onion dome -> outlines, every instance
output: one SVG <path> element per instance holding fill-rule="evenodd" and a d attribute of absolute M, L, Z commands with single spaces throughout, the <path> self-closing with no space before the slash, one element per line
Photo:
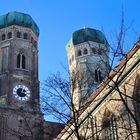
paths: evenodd
<path fill-rule="evenodd" d="M 13 11 L 15 12 L 10 12 L 4 15 L 0 16 L 0 29 L 13 25 L 18 25 L 24 27 L 26 27 L 32 29 L 33 32 L 38 36 L 39 36 L 39 29 L 37 25 L 34 21 L 30 15 L 24 13 Z"/>
<path fill-rule="evenodd" d="M 101 31 L 95 29 L 87 28 L 83 28 L 85 29 L 81 29 L 74 32 L 72 36 L 72 40 L 74 45 L 80 44 L 88 41 L 91 41 L 103 44 L 107 44 L 107 41 L 104 35 Z"/>

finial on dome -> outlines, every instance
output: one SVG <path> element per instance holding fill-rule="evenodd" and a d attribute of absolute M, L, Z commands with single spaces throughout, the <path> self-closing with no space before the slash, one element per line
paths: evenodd
<path fill-rule="evenodd" d="M 86 27 L 88 26 L 84 26 L 84 29 L 88 28 Z"/>

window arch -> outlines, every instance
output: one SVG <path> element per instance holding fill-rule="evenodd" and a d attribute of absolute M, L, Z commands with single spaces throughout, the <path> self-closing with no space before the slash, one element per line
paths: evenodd
<path fill-rule="evenodd" d="M 25 55 L 21 53 L 22 54 L 18 54 L 17 57 L 17 68 L 24 69 L 26 68 L 26 64 Z"/>
<path fill-rule="evenodd" d="M 12 38 L 12 32 L 9 32 L 7 37 L 8 39 Z"/>
<path fill-rule="evenodd" d="M 21 38 L 21 32 L 17 32 L 16 36 L 19 38 Z"/>
<path fill-rule="evenodd" d="M 107 140 L 118 140 L 119 138 L 118 137 L 117 122 L 115 115 L 110 112 L 108 112 L 104 114 L 104 117 L 102 123 L 102 139 Z"/>
<path fill-rule="evenodd" d="M 82 54 L 81 50 L 78 50 L 78 56 L 81 56 Z"/>
<path fill-rule="evenodd" d="M 5 40 L 6 39 L 6 35 L 4 34 L 2 34 L 2 40 Z"/>
<path fill-rule="evenodd" d="M 85 48 L 83 54 L 88 54 L 88 52 L 87 48 Z"/>
<path fill-rule="evenodd" d="M 95 69 L 95 81 L 98 82 L 102 82 L 102 74 L 100 70 Z"/>
<path fill-rule="evenodd" d="M 26 33 L 24 33 L 23 36 L 24 39 L 28 39 L 28 34 Z"/>

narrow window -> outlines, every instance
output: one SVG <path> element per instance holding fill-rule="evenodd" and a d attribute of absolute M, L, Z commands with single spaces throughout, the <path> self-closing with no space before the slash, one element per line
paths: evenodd
<path fill-rule="evenodd" d="M 12 38 L 12 32 L 9 32 L 8 35 L 8 39 Z"/>
<path fill-rule="evenodd" d="M 5 40 L 6 37 L 5 34 L 2 34 L 2 40 Z"/>
<path fill-rule="evenodd" d="M 98 54 L 101 55 L 102 54 L 102 50 L 100 49 L 98 49 Z"/>
<path fill-rule="evenodd" d="M 21 56 L 20 55 L 22 54 L 18 54 L 17 59 L 17 68 L 20 68 L 20 64 L 21 60 L 20 61 Z"/>
<path fill-rule="evenodd" d="M 92 53 L 96 54 L 96 49 L 94 48 L 92 48 Z"/>
<path fill-rule="evenodd" d="M 25 69 L 25 57 L 26 56 L 22 55 L 22 69 Z"/>
<path fill-rule="evenodd" d="M 84 54 L 88 54 L 88 51 L 85 47 L 84 52 Z"/>
<path fill-rule="evenodd" d="M 34 41 L 34 46 L 37 47 L 37 43 L 38 42 Z"/>
<path fill-rule="evenodd" d="M 95 72 L 95 81 L 98 82 L 98 73 L 96 69 Z"/>
<path fill-rule="evenodd" d="M 21 32 L 17 32 L 17 38 L 21 38 Z"/>
<path fill-rule="evenodd" d="M 102 134 L 102 138 L 105 140 L 118 140 L 118 135 L 117 124 L 116 117 L 115 119 L 114 115 L 112 115 L 104 119 L 102 127 L 103 133 Z"/>
<path fill-rule="evenodd" d="M 17 57 L 17 68 L 24 69 L 26 68 L 26 63 L 25 59 L 26 61 L 24 54 L 18 54 Z"/>
<path fill-rule="evenodd" d="M 98 78 L 101 83 L 102 81 L 102 77 L 100 69 L 98 72 Z"/>
<path fill-rule="evenodd" d="M 24 33 L 23 37 L 24 39 L 28 39 L 28 34 L 26 33 Z"/>
<path fill-rule="evenodd" d="M 95 81 L 98 82 L 102 82 L 102 78 L 101 71 L 99 70 L 95 70 Z"/>
<path fill-rule="evenodd" d="M 32 36 L 31 39 L 31 43 L 35 42 L 34 41 Z"/>
<path fill-rule="evenodd" d="M 81 50 L 78 50 L 78 56 L 81 56 L 82 55 Z"/>

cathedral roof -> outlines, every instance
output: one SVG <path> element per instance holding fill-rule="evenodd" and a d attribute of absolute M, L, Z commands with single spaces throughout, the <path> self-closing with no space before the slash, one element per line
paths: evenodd
<path fill-rule="evenodd" d="M 75 45 L 86 42 L 87 41 L 91 41 L 99 43 L 106 44 L 107 42 L 107 41 L 104 35 L 101 31 L 95 29 L 89 28 L 85 28 L 78 30 L 74 32 L 72 36 L 73 42 L 74 46 Z"/>
<path fill-rule="evenodd" d="M 24 13 L 13 11 L 15 12 L 10 12 L 4 15 L 0 16 L 0 29 L 3 28 L 13 25 L 17 25 L 29 28 L 31 28 L 36 35 L 39 36 L 39 29 L 37 25 L 34 21 L 30 15 Z"/>

